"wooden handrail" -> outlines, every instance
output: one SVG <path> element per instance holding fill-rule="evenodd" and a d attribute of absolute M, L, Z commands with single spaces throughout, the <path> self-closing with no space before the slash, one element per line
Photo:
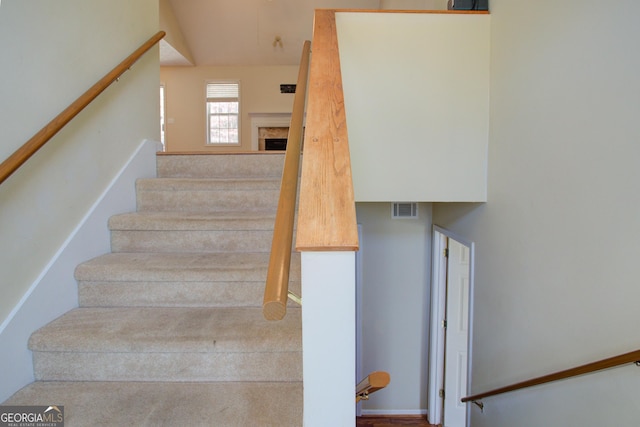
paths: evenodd
<path fill-rule="evenodd" d="M 377 371 L 371 373 L 356 386 L 355 395 L 356 393 L 356 403 L 362 400 L 367 400 L 369 395 L 385 387 L 389 384 L 390 380 L 390 376 L 387 372 L 381 371 Z"/>
<path fill-rule="evenodd" d="M 636 350 L 631 352 L 612 357 L 565 370 L 524 381 L 485 392 L 462 398 L 461 402 L 472 402 L 477 401 L 483 398 L 521 389 L 568 378 L 618 366 L 629 363 L 635 363 L 640 361 L 640 350 Z"/>
<path fill-rule="evenodd" d="M 0 165 L 0 185 L 21 166 L 67 124 L 112 83 L 115 81 L 125 72 L 147 51 L 162 39 L 165 35 L 165 31 L 159 31 L 89 89 L 46 125 L 30 139 L 5 160 Z"/>
<path fill-rule="evenodd" d="M 263 316 L 268 320 L 280 320 L 285 316 L 288 296 L 288 289 L 297 193 L 305 108 L 306 91 L 309 69 L 310 41 L 305 41 L 302 52 L 287 143 L 278 207 L 276 215 L 271 250 L 263 302 Z"/>
<path fill-rule="evenodd" d="M 316 10 L 314 20 L 313 43 L 313 59 L 310 66 L 309 77 L 310 85 L 307 106 L 307 117 L 304 144 L 304 159 L 302 167 L 301 185 L 296 242 L 296 249 L 300 251 L 357 251 L 359 244 L 346 120 L 335 17 L 335 10 Z"/>

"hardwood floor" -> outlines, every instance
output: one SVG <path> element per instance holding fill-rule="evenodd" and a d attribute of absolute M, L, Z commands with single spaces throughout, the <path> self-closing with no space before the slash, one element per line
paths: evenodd
<path fill-rule="evenodd" d="M 429 424 L 425 417 L 421 416 L 362 416 L 360 417 L 356 417 L 356 427 L 395 427 L 402 426 L 425 427 L 439 427 L 435 425 Z"/>

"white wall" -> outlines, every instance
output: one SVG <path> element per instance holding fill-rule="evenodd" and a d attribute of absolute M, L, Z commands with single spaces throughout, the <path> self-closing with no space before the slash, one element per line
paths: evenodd
<path fill-rule="evenodd" d="M 110 182 L 145 139 L 159 139 L 159 103 L 158 98 L 159 70 L 158 49 L 154 48 L 52 140 L 22 168 L 0 186 L 0 281 L 0 321 L 4 321 Z M 5 159 L 50 120 L 158 30 L 158 0 L 115 0 L 111 1 L 83 0 L 4 0 L 0 7 L 0 49 L 3 58 L 0 64 L 0 126 L 1 132 L 0 159 Z M 74 281 L 70 270 L 67 280 Z"/>
<path fill-rule="evenodd" d="M 484 205 L 434 205 L 434 222 L 476 242 L 476 262 L 472 392 L 480 391 L 637 349 L 640 291 L 637 281 L 640 227 L 640 126 L 640 57 L 638 53 L 640 2 L 625 0 L 610 4 L 595 0 L 529 1 L 491 0 L 491 125 L 489 149 L 488 203 Z M 629 366 L 485 400 L 485 414 L 471 405 L 473 427 L 563 425 L 598 426 L 636 425 L 640 415 L 637 395 L 640 373 L 637 367 Z"/>
<path fill-rule="evenodd" d="M 297 83 L 298 66 L 200 66 L 196 67 L 162 67 L 161 77 L 166 89 L 166 151 L 251 151 L 251 122 L 249 113 L 291 113 L 293 105 L 293 94 L 280 94 L 280 84 Z M 223 80 L 240 80 L 241 135 L 241 145 L 230 147 L 206 146 L 206 130 L 205 93 L 206 81 Z"/>
<path fill-rule="evenodd" d="M 336 15 L 354 187 L 355 201 L 486 201 L 486 165 L 488 137 L 489 79 L 489 30 L 490 16 L 485 14 L 410 13 L 350 13 Z M 451 167 L 456 167 L 456 174 L 450 174 Z"/>
<path fill-rule="evenodd" d="M 159 0 L 159 28 L 167 33 L 160 43 L 160 48 L 167 58 L 163 58 L 163 65 L 166 61 L 170 61 L 171 65 L 192 65 L 195 63 L 188 45 L 185 39 L 169 0 Z"/>
<path fill-rule="evenodd" d="M 362 239 L 361 243 L 362 261 L 363 370 L 365 375 L 373 371 L 388 371 L 391 377 L 390 386 L 374 394 L 362 404 L 363 414 L 412 414 L 425 413 L 427 405 L 430 287 L 431 203 L 420 203 L 418 207 L 419 218 L 415 219 L 391 219 L 391 203 L 357 203 L 357 218 L 362 227 Z"/>
<path fill-rule="evenodd" d="M 110 251 L 111 235 L 106 225 L 110 216 L 118 213 L 135 211 L 136 207 L 135 179 L 154 177 L 156 173 L 156 153 L 161 147 L 160 143 L 147 140 L 141 143 L 132 157 L 74 230 L 38 278 L 25 294 L 0 329 L 0 366 L 12 368 L 2 372 L 0 384 L 0 402 L 4 401 L 20 388 L 34 380 L 33 364 L 31 352 L 28 348 L 28 339 L 33 332 L 69 310 L 78 306 L 78 286 L 72 275 L 76 267 L 88 258 L 101 255 Z"/>

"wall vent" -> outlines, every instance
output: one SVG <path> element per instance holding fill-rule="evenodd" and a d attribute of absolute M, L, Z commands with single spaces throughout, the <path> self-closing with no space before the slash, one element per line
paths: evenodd
<path fill-rule="evenodd" d="M 396 219 L 401 218 L 418 218 L 418 204 L 414 202 L 413 203 L 405 202 L 393 202 L 392 205 L 392 218 Z"/>

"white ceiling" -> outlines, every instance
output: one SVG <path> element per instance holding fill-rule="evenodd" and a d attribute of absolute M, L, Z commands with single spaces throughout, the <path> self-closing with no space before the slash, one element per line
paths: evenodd
<path fill-rule="evenodd" d="M 170 4 L 196 65 L 295 65 L 299 63 L 302 46 L 305 40 L 311 40 L 314 10 L 324 8 L 337 9 L 434 9 L 436 3 L 446 3 L 446 0 L 169 0 Z M 161 50 L 161 65 L 184 65 L 177 52 L 169 46 L 164 46 Z M 278 36 L 283 43 L 274 43 Z"/>

